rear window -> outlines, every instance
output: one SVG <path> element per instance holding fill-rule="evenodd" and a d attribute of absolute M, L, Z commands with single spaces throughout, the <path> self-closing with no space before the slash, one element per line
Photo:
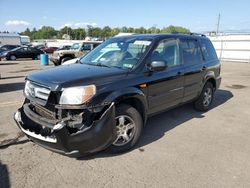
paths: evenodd
<path fill-rule="evenodd" d="M 213 59 L 218 59 L 216 52 L 210 40 L 206 39 L 202 39 L 201 42 L 201 49 L 203 54 L 206 61 L 215 60 Z"/>
<path fill-rule="evenodd" d="M 181 40 L 180 43 L 180 49 L 181 49 L 184 62 L 184 64 L 196 64 L 201 63 L 202 59 L 202 55 L 197 41 L 195 40 Z"/>

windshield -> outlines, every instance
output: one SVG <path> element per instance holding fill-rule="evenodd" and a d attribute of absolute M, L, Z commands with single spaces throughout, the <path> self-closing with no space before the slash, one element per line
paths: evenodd
<path fill-rule="evenodd" d="M 76 50 L 80 48 L 80 44 L 79 43 L 74 43 L 70 48 L 70 49 Z"/>
<path fill-rule="evenodd" d="M 86 55 L 81 59 L 80 60 L 81 63 L 86 64 L 100 66 L 110 67 L 114 67 L 124 69 L 132 69 L 138 63 L 140 59 L 147 50 L 149 47 L 151 43 L 151 39 L 141 39 L 134 37 L 121 37 L 117 38 L 113 38 L 109 40 L 108 40 L 97 47 L 92 51 Z"/>

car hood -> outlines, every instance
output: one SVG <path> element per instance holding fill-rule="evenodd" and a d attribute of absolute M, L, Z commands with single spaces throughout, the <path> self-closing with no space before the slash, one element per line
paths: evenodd
<path fill-rule="evenodd" d="M 69 64 L 71 65 L 60 66 L 41 71 L 28 75 L 27 78 L 29 80 L 48 87 L 53 91 L 57 91 L 68 87 L 88 85 L 90 84 L 101 85 L 105 84 L 108 82 L 116 80 L 114 79 L 119 79 L 127 74 L 127 71 L 121 69 L 115 68 L 104 67 L 82 64 Z"/>

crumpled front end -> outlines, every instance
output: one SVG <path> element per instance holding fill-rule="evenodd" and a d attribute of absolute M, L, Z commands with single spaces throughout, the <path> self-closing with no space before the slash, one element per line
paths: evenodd
<path fill-rule="evenodd" d="M 33 103 L 26 99 L 24 105 L 15 113 L 14 118 L 18 126 L 26 135 L 29 139 L 42 146 L 50 150 L 66 155 L 74 157 L 80 156 L 100 151 L 108 147 L 112 143 L 115 138 L 115 108 L 114 103 L 104 104 L 95 111 L 87 108 L 81 109 L 53 109 L 55 110 L 48 109 L 41 105 Z"/>

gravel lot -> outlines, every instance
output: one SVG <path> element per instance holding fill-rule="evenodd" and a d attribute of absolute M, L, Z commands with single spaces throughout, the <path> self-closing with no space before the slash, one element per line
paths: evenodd
<path fill-rule="evenodd" d="M 42 148 L 28 141 L 19 131 L 12 119 L 13 114 L 21 104 L 23 99 L 22 91 L 25 76 L 31 72 L 47 68 L 39 65 L 39 61 L 27 60 L 23 61 L 0 61 L 0 71 L 2 79 L 0 81 L 0 187 L 84 187 L 212 187 L 250 187 L 250 135 L 250 64 L 242 63 L 232 63 L 228 62 L 222 63 L 222 86 L 216 93 L 213 107 L 207 114 L 194 111 L 192 105 L 188 104 L 153 117 L 149 120 L 139 143 L 135 149 L 129 152 L 116 156 L 103 152 L 87 158 L 77 159 L 65 157 Z"/>

